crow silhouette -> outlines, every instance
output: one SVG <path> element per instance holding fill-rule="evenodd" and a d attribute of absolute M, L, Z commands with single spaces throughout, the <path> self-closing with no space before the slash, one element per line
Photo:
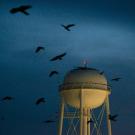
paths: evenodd
<path fill-rule="evenodd" d="M 54 74 L 58 74 L 58 72 L 54 70 L 55 71 L 51 71 L 49 75 L 49 77 L 53 76 Z"/>
<path fill-rule="evenodd" d="M 111 81 L 119 81 L 121 78 L 118 77 L 116 78 L 111 79 Z"/>
<path fill-rule="evenodd" d="M 85 67 L 82 67 L 80 66 L 75 69 L 85 70 L 89 68 Z"/>
<path fill-rule="evenodd" d="M 70 24 L 66 25 L 60 25 L 66 29 L 64 30 L 71 31 L 70 28 L 76 25 L 74 24 Z"/>
<path fill-rule="evenodd" d="M 45 103 L 46 102 L 44 98 L 42 97 L 38 99 L 37 98 L 36 105 L 39 105 L 41 103 Z"/>
<path fill-rule="evenodd" d="M 102 71 L 98 74 L 103 75 L 104 73 L 104 71 Z"/>
<path fill-rule="evenodd" d="M 91 119 L 88 121 L 87 120 L 87 124 L 95 122 Z"/>
<path fill-rule="evenodd" d="M 49 60 L 51 61 L 62 60 L 62 58 L 67 54 L 65 53 L 58 55 L 54 57 L 51 59 Z"/>
<path fill-rule="evenodd" d="M 12 8 L 10 11 L 10 13 L 14 14 L 20 12 L 26 15 L 29 15 L 29 13 L 25 11 L 28 9 L 32 8 L 32 6 L 30 5 L 23 5 L 15 8 Z"/>
<path fill-rule="evenodd" d="M 2 101 L 8 101 L 14 99 L 14 98 L 10 96 L 6 96 L 2 98 Z"/>
<path fill-rule="evenodd" d="M 52 123 L 57 121 L 51 120 L 45 120 L 47 121 L 43 121 L 43 123 Z"/>
<path fill-rule="evenodd" d="M 46 49 L 44 47 L 40 46 L 38 46 L 35 51 L 35 53 L 41 52 L 39 51 Z"/>
<path fill-rule="evenodd" d="M 118 121 L 116 119 L 118 116 L 118 114 L 114 115 L 109 115 L 108 118 L 112 121 Z"/>

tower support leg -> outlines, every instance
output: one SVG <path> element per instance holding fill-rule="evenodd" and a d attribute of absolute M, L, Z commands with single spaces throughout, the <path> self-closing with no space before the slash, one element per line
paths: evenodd
<path fill-rule="evenodd" d="M 80 93 L 80 135 L 83 135 L 83 90 L 81 88 Z"/>
<path fill-rule="evenodd" d="M 91 118 L 90 109 L 87 109 L 87 117 L 88 115 L 87 120 L 87 135 L 90 135 L 90 121 L 88 124 L 88 120 L 89 122 Z"/>
<path fill-rule="evenodd" d="M 59 124 L 58 131 L 58 135 L 62 135 L 63 122 L 64 116 L 64 101 L 62 97 L 61 101 L 60 114 Z"/>
<path fill-rule="evenodd" d="M 108 117 L 110 114 L 109 99 L 108 95 L 105 102 L 106 104 L 106 110 L 107 120 L 108 134 L 108 135 L 112 135 L 111 122 L 109 118 Z"/>
<path fill-rule="evenodd" d="M 88 121 L 88 115 L 87 108 L 84 108 L 83 123 L 83 135 L 87 135 L 87 129 L 88 131 L 87 127 L 88 129 L 88 123 L 87 125 Z"/>

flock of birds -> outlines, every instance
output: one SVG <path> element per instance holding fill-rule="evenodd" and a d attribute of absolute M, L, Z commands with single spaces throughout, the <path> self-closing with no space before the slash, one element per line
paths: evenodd
<path fill-rule="evenodd" d="M 14 14 L 19 12 L 25 14 L 25 15 L 29 15 L 29 14 L 26 10 L 30 9 L 31 8 L 33 7 L 30 5 L 24 5 L 14 8 L 13 7 L 10 11 L 10 13 Z M 70 31 L 72 30 L 70 28 L 76 25 L 74 24 L 72 24 L 64 25 L 63 24 L 61 25 L 65 30 Z M 64 54 L 61 54 L 52 58 L 51 61 L 60 60 L 62 60 L 62 57 L 66 55 L 66 53 L 62 53 Z M 39 51 L 46 49 L 44 47 L 40 46 L 38 46 L 35 51 L 36 53 L 41 52 Z M 49 76 L 51 77 L 52 75 L 57 74 L 59 73 L 56 71 L 52 71 Z M 113 78 L 112 81 L 118 81 L 122 78 L 119 77 L 115 77 L 117 78 Z M 101 72 L 100 73 L 100 74 L 104 74 L 104 71 L 103 71 Z M 80 69 L 82 68 L 84 67 L 80 67 Z"/>
<path fill-rule="evenodd" d="M 26 11 L 31 8 L 33 7 L 30 5 L 21 5 L 23 6 L 16 7 L 11 9 L 10 12 L 11 14 L 15 14 L 20 12 L 21 13 L 26 14 L 24 15 L 28 15 L 30 14 Z M 63 53 L 58 55 L 51 58 L 50 61 L 53 61 L 62 60 L 63 58 L 66 54 L 66 52 Z M 40 105 L 41 103 L 45 103 L 46 101 L 47 100 L 43 97 L 41 97 L 37 99 L 36 98 L 35 105 L 39 106 L 37 105 Z M 15 100 L 14 99 L 14 97 L 10 96 L 6 96 L 4 97 L 0 100 L 0 102 Z M 35 48 L 35 53 L 40 53 L 40 52 L 45 50 L 45 47 L 41 46 L 37 46 L 36 50 Z M 64 28 L 66 29 L 64 30 L 70 31 L 70 27 L 75 26 L 74 24 L 70 24 L 68 25 L 60 25 Z M 55 70 L 54 70 L 49 73 L 49 77 L 51 77 L 56 74 L 56 76 L 59 72 Z M 43 123 L 49 123 L 56 122 L 56 120 L 52 120 L 48 119 L 50 120 L 43 121 Z M 2 115 L 1 120 L 5 120 L 4 115 L 3 117 Z"/>
<path fill-rule="evenodd" d="M 62 60 L 63 58 L 66 54 L 67 53 L 62 53 L 62 54 L 55 56 L 54 57 L 49 60 L 51 61 Z M 35 51 L 35 53 L 39 53 L 41 51 L 46 49 L 42 46 L 38 46 Z M 59 73 L 58 71 L 54 70 L 50 72 L 49 77 L 53 77 L 52 76 Z"/>
<path fill-rule="evenodd" d="M 62 60 L 63 58 L 66 54 L 67 53 L 62 53 L 62 54 L 55 56 L 54 57 L 49 60 L 51 61 Z M 42 104 L 40 103 L 45 103 L 46 101 L 44 97 L 40 97 L 42 98 L 38 98 L 35 103 L 37 105 Z M 14 99 L 15 98 L 10 96 L 6 96 L 2 98 L 1 101 L 9 101 Z M 39 53 L 41 50 L 44 50 L 44 47 L 38 46 L 35 51 L 35 53 Z M 54 74 L 58 74 L 58 72 L 54 70 L 50 72 L 49 77 L 52 77 Z M 51 120 L 45 120 L 47 121 L 43 121 L 43 123 L 50 123 L 55 122 L 57 121 Z M 5 120 L 3 116 L 2 115 L 1 120 Z"/>
<path fill-rule="evenodd" d="M 33 7 L 30 5 L 24 5 L 14 8 L 13 7 L 10 11 L 11 14 L 15 14 L 20 12 L 21 13 L 26 14 L 24 15 L 28 15 L 30 14 L 26 11 L 29 9 Z M 50 61 L 53 61 L 62 60 L 63 58 L 67 53 L 65 52 L 63 53 L 58 55 L 53 57 L 53 58 L 50 59 Z M 70 28 L 76 25 L 74 24 L 69 24 L 67 25 L 60 25 L 67 31 L 71 31 L 71 29 Z M 38 105 L 42 103 L 45 103 L 46 101 L 44 97 L 40 97 L 42 98 L 38 98 L 35 102 L 36 105 Z M 114 115 L 111 115 L 111 114 L 107 117 L 112 121 L 117 121 L 118 114 Z M 10 96 L 6 96 L 2 98 L 1 101 L 1 102 L 5 101 L 9 101 L 14 99 L 15 98 Z M 40 53 L 40 51 L 44 51 L 46 49 L 42 46 L 38 46 L 35 50 L 35 53 Z M 56 74 L 56 76 L 59 72 L 55 70 L 54 70 L 49 73 L 49 77 L 51 77 Z M 43 123 L 48 123 L 57 122 L 54 120 L 45 120 L 47 121 L 43 121 Z M 111 81 L 118 81 L 122 78 L 118 77 L 114 77 L 116 78 L 112 78 Z M 86 69 L 86 67 L 77 67 L 82 70 Z M 98 74 L 102 74 L 100 75 L 104 74 L 104 71 L 102 71 Z M 90 123 L 88 122 L 93 122 L 93 121 L 92 119 L 87 122 Z M 4 117 L 1 117 L 1 120 L 4 120 Z"/>
<path fill-rule="evenodd" d="M 10 13 L 14 14 L 19 12 L 25 14 L 25 15 L 29 15 L 30 14 L 26 11 L 31 8 L 33 7 L 30 5 L 23 5 L 15 8 L 12 8 L 10 11 Z M 70 28 L 76 25 L 74 24 L 72 24 L 64 25 L 63 24 L 61 25 L 65 30 L 70 31 L 72 30 Z M 42 47 L 41 49 L 43 49 Z"/>
<path fill-rule="evenodd" d="M 118 117 L 118 114 L 113 115 L 109 114 L 108 116 L 108 120 L 109 119 L 114 122 L 118 121 L 117 120 L 116 118 Z M 91 118 L 88 122 L 87 120 L 87 124 L 91 123 L 95 123 L 94 122 Z"/>

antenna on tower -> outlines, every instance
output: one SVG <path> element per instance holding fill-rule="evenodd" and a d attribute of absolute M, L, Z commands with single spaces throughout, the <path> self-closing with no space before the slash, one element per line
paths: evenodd
<path fill-rule="evenodd" d="M 85 60 L 83 61 L 83 65 L 86 69 L 88 64 L 87 60 Z"/>

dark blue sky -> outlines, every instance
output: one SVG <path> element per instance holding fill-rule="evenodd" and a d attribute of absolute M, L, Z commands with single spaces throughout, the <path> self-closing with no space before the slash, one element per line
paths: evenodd
<path fill-rule="evenodd" d="M 55 113 L 58 109 L 59 97 L 58 90 L 58 86 L 62 81 L 64 76 L 67 71 L 79 65 L 81 65 L 83 60 L 87 60 L 90 67 L 94 67 L 104 71 L 109 81 L 113 76 L 120 76 L 124 79 L 117 83 L 112 83 L 111 108 L 112 114 L 116 113 L 120 114 L 118 123 L 113 123 L 113 133 L 116 135 L 135 135 L 135 110 L 134 106 L 135 102 L 135 82 L 134 84 L 135 76 L 135 10 L 134 6 L 135 4 L 134 0 L 109 0 L 66 0 L 25 0 L 21 1 L 17 0 L 1 0 L 0 3 L 0 80 L 0 98 L 10 95 L 16 98 L 13 101 L 4 103 L 0 103 L 0 117 L 4 116 L 5 120 L 0 120 L 0 135 L 47 135 L 56 134 L 57 124 L 47 125 L 40 122 L 49 118 L 55 118 Z M 10 9 L 24 4 L 33 6 L 27 11 L 31 14 L 29 16 L 19 13 L 13 15 L 9 13 Z M 57 54 L 67 52 L 67 56 L 65 56 L 64 60 L 60 62 L 51 62 L 48 60 Z M 47 99 L 47 103 L 38 107 L 34 104 L 37 98 L 42 97 L 43 96 Z M 65 31 L 61 26 L 61 24 L 75 23 L 76 25 L 70 32 Z M 39 45 L 45 46 L 45 53 L 34 54 L 35 48 Z M 59 76 L 55 76 L 51 78 L 48 77 L 49 72 L 55 69 L 60 72 Z"/>

